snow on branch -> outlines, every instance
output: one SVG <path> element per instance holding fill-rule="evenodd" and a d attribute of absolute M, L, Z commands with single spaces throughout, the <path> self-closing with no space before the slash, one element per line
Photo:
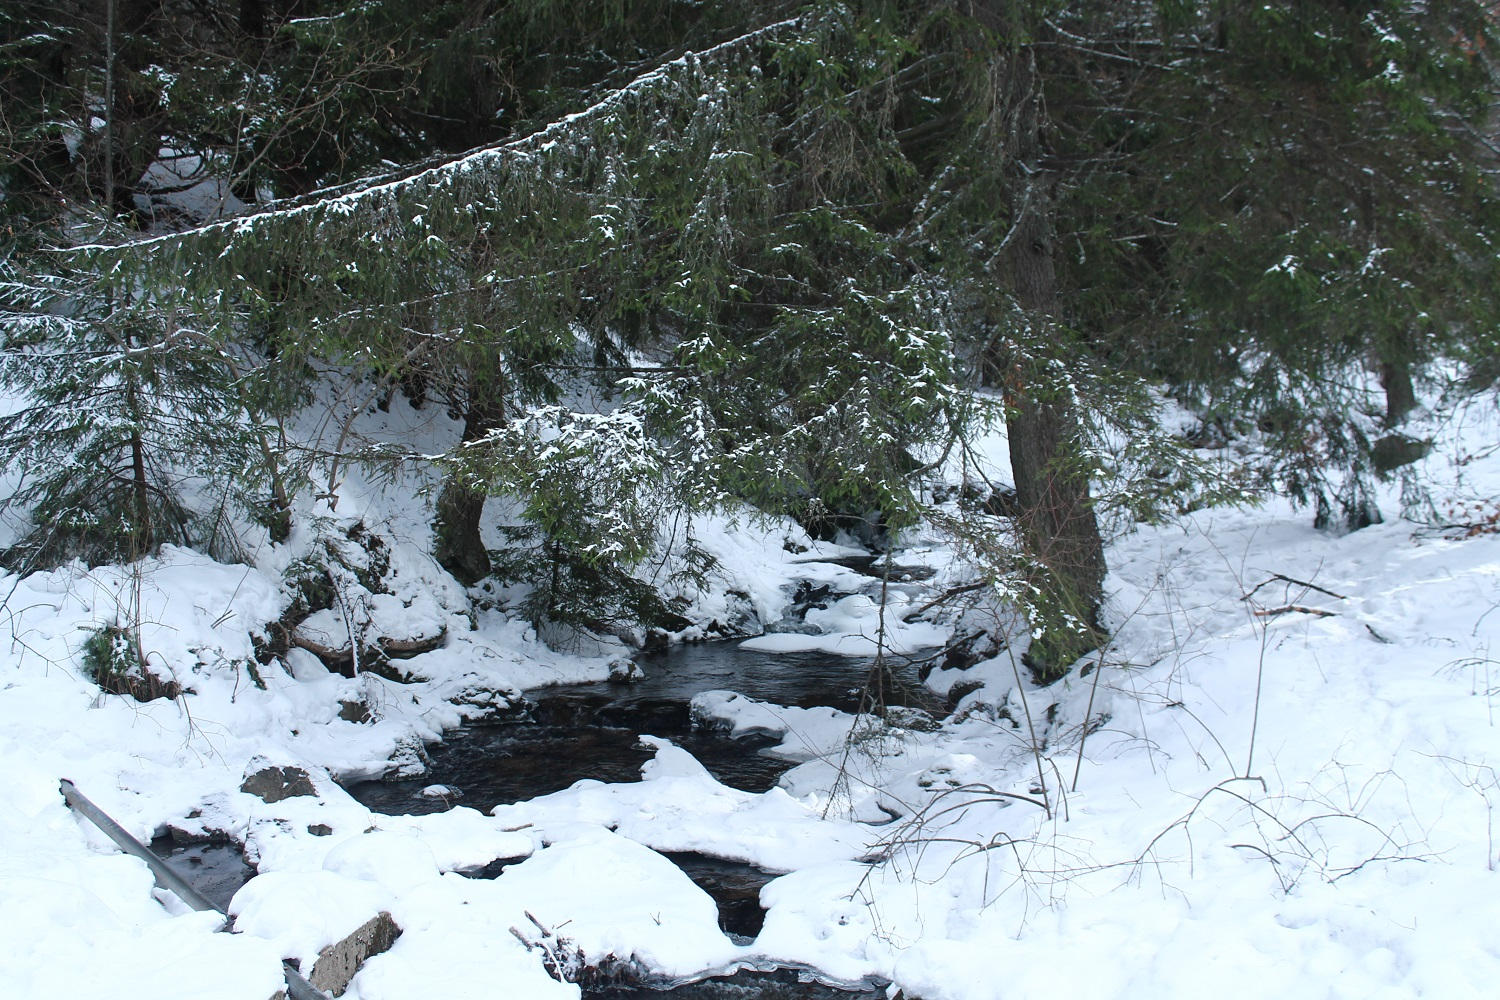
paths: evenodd
<path fill-rule="evenodd" d="M 317 192 L 303 197 L 313 199 L 289 206 L 274 207 L 178 232 L 113 244 L 83 244 L 59 250 L 68 253 L 107 253 L 120 250 L 169 245 L 186 237 L 219 231 L 237 235 L 251 231 L 263 222 L 292 217 L 330 207 L 347 214 L 362 204 L 395 195 L 403 187 L 414 184 L 439 185 L 459 175 L 510 157 L 522 157 L 542 152 L 570 135 L 578 128 L 604 118 L 629 97 L 669 80 L 674 72 L 687 70 L 800 24 L 801 17 L 792 17 L 766 25 L 704 50 L 687 53 L 647 71 L 583 109 L 551 123 L 533 133 L 460 155 L 452 161 L 392 180 L 377 183 L 331 198 Z"/>

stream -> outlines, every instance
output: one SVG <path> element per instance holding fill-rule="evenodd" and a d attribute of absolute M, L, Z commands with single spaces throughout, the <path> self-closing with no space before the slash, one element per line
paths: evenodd
<path fill-rule="evenodd" d="M 564 685 L 526 691 L 526 711 L 469 723 L 428 748 L 430 770 L 417 778 L 364 781 L 347 786 L 351 795 L 373 811 L 392 815 L 440 812 L 461 804 L 486 813 L 497 805 L 521 801 L 564 789 L 582 779 L 633 783 L 654 752 L 637 741 L 642 733 L 668 738 L 689 752 L 724 784 L 751 792 L 768 791 L 794 763 L 762 752 L 780 741 L 763 735 L 730 739 L 725 733 L 694 729 L 689 704 L 698 692 L 725 689 L 780 705 L 857 710 L 873 660 L 820 652 L 775 652 L 743 649 L 735 640 L 681 645 L 635 657 L 645 676 L 635 681 Z M 776 875 L 743 863 L 692 854 L 667 855 L 718 904 L 721 929 L 738 943 L 749 943 L 760 931 L 764 916 L 759 904 L 759 890 Z M 745 971 L 730 977 L 685 985 L 666 992 L 629 988 L 589 989 L 584 995 L 599 999 L 632 997 L 721 998 L 848 998 L 847 992 L 800 980 L 795 969 L 770 972 Z M 233 845 L 162 846 L 171 863 L 200 886 L 207 884 L 226 899 L 253 873 Z M 919 681 L 914 661 L 890 659 L 885 685 L 889 703 L 938 708 Z M 492 879 L 517 859 L 499 859 L 462 875 Z M 452 795 L 423 794 L 434 785 L 455 789 Z"/>
<path fill-rule="evenodd" d="M 753 792 L 766 792 L 793 763 L 760 753 L 780 740 L 753 736 L 732 740 L 721 734 L 693 729 L 689 708 L 694 694 L 726 688 L 755 699 L 799 707 L 827 706 L 851 712 L 857 710 L 871 661 L 819 652 L 768 652 L 742 649 L 735 641 L 674 646 L 662 653 L 642 654 L 635 659 L 646 675 L 634 683 L 602 682 L 551 687 L 525 692 L 530 709 L 518 720 L 472 722 L 428 747 L 430 771 L 416 778 L 359 782 L 348 787 L 353 796 L 375 812 L 420 814 L 446 810 L 458 802 L 485 812 L 500 804 L 520 801 L 564 789 L 583 778 L 619 783 L 639 780 L 641 767 L 654 753 L 637 742 L 642 733 L 665 737 L 692 753 L 723 784 Z M 463 798 L 453 801 L 421 794 L 432 784 L 459 788 Z M 897 668 L 897 679 L 918 700 L 922 691 L 913 670 Z"/>
<path fill-rule="evenodd" d="M 732 739 L 722 733 L 693 729 L 689 709 L 694 694 L 725 688 L 759 700 L 800 707 L 826 706 L 856 712 L 873 660 L 818 652 L 770 652 L 744 649 L 735 641 L 680 645 L 636 657 L 645 677 L 631 683 L 605 682 L 559 686 L 525 692 L 531 709 L 518 720 L 470 723 L 429 748 L 430 770 L 419 778 L 360 782 L 349 787 L 350 794 L 377 813 L 421 813 L 445 810 L 459 803 L 486 812 L 495 806 L 559 791 L 586 777 L 608 782 L 634 782 L 654 751 L 637 743 L 642 733 L 668 738 L 691 753 L 723 784 L 753 792 L 768 791 L 794 763 L 762 752 L 780 741 L 759 735 Z M 747 943 L 759 933 L 764 918 L 758 892 L 775 874 L 743 863 L 690 854 L 668 854 L 669 858 L 718 903 L 721 929 L 737 942 Z M 736 997 L 768 999 L 848 997 L 843 991 L 798 980 L 794 971 L 744 972 L 724 979 L 686 985 L 667 992 L 621 989 L 587 991 L 590 997 L 672 996 L 682 999 Z M 900 699 L 932 709 L 913 664 L 896 659 L 893 679 Z M 422 794 L 432 784 L 457 788 L 462 796 L 452 799 Z M 502 859 L 468 875 L 494 878 L 507 863 Z"/>
<path fill-rule="evenodd" d="M 525 692 L 530 709 L 518 718 L 470 723 L 428 748 L 430 770 L 418 778 L 369 781 L 349 785 L 348 792 L 371 810 L 388 814 L 437 812 L 461 804 L 486 812 L 496 806 L 558 791 L 586 778 L 609 782 L 634 782 L 654 751 L 637 743 L 641 734 L 666 737 L 691 753 L 722 783 L 748 791 L 765 792 L 795 763 L 762 752 L 780 741 L 763 735 L 732 739 L 723 733 L 693 729 L 689 709 L 694 694 L 725 688 L 759 700 L 800 707 L 829 707 L 856 712 L 873 660 L 818 652 L 771 652 L 744 649 L 735 641 L 680 645 L 635 658 L 645 677 L 631 683 L 603 682 L 552 687 Z M 747 864 L 692 854 L 667 854 L 669 858 L 714 899 L 719 908 L 721 929 L 737 942 L 748 943 L 759 933 L 764 917 L 758 892 L 775 875 Z M 636 989 L 588 990 L 587 997 L 757 998 L 765 1000 L 848 997 L 843 991 L 799 980 L 795 971 L 747 972 L 661 992 Z M 933 709 L 912 664 L 898 659 L 886 686 L 894 679 L 899 700 Z M 495 878 L 512 859 L 502 859 L 465 875 Z M 422 794 L 434 784 L 456 789 L 462 794 L 451 798 Z"/>

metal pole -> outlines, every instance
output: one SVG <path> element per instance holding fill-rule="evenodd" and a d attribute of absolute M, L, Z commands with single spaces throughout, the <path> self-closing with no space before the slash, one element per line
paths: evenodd
<path fill-rule="evenodd" d="M 161 885 L 173 893 L 194 910 L 215 912 L 225 919 L 219 930 L 227 930 L 229 923 L 227 914 L 200 893 L 152 851 L 129 833 L 80 792 L 70 780 L 64 779 L 60 783 L 61 793 L 69 806 L 89 820 L 112 839 L 122 850 L 143 860 Z M 283 969 L 289 997 L 293 1000 L 327 1000 L 328 994 L 316 989 L 289 962 L 283 961 Z"/>

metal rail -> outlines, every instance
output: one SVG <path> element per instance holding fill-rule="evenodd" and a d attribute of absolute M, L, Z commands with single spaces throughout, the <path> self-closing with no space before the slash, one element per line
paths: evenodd
<path fill-rule="evenodd" d="M 225 920 L 218 930 L 226 930 L 229 925 L 228 915 L 194 888 L 162 859 L 123 828 L 80 792 L 71 780 L 63 779 L 60 783 L 60 791 L 69 806 L 90 821 L 113 840 L 124 851 L 139 858 L 147 864 L 160 885 L 173 893 L 193 910 L 217 912 Z M 292 1000 L 328 1000 L 328 994 L 318 990 L 289 962 L 282 961 L 288 997 Z"/>

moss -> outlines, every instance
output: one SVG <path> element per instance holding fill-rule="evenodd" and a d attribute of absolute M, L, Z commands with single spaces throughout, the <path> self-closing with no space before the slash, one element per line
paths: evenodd
<path fill-rule="evenodd" d="M 114 625 L 106 625 L 90 633 L 80 648 L 80 667 L 106 693 L 129 695 L 139 701 L 146 702 L 161 697 L 174 699 L 181 694 L 181 687 L 173 680 L 164 680 L 151 671 L 142 660 L 134 631 Z"/>
<path fill-rule="evenodd" d="M 325 566 L 310 557 L 305 557 L 292 562 L 282 576 L 292 594 L 292 601 L 282 619 L 291 623 L 299 622 L 316 611 L 332 608 L 336 600 L 335 589 Z"/>

